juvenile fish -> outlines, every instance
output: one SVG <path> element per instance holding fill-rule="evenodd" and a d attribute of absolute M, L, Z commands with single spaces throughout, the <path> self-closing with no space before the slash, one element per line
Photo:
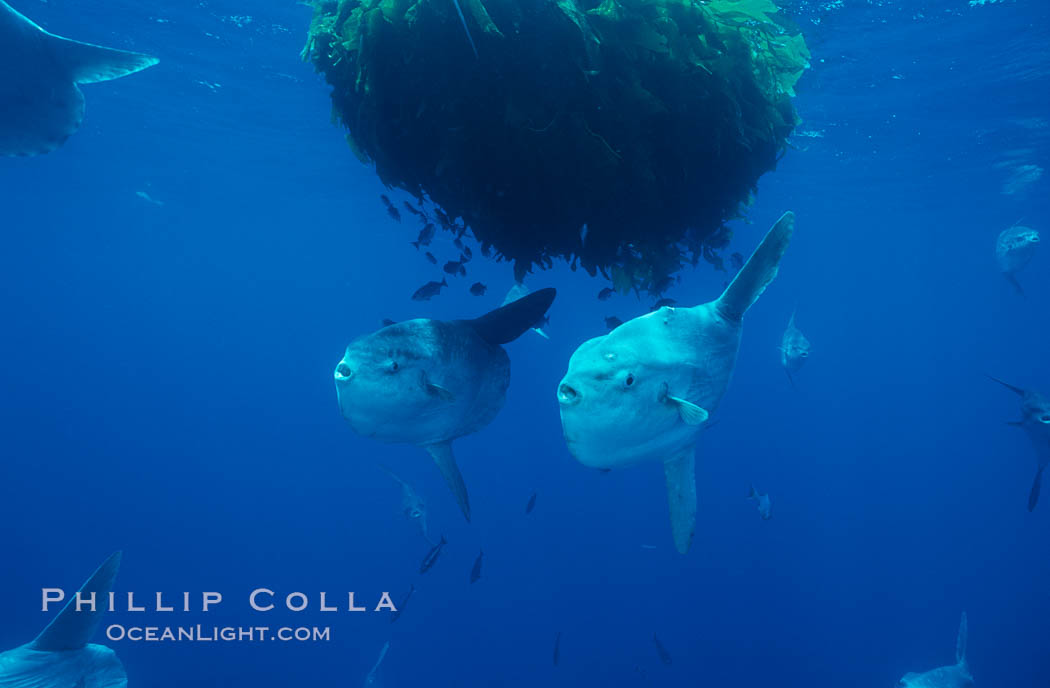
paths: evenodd
<path fill-rule="evenodd" d="M 619 318 L 615 316 L 609 316 L 604 319 L 606 327 L 610 332 L 614 330 L 623 324 L 623 321 Z"/>
<path fill-rule="evenodd" d="M 533 492 L 528 501 L 525 509 L 525 513 L 528 514 L 532 512 L 535 506 L 537 496 L 537 492 Z"/>
<path fill-rule="evenodd" d="M 396 610 L 392 612 L 390 622 L 393 623 L 397 621 L 405 607 L 415 590 L 413 583 L 408 592 L 400 602 Z"/>
<path fill-rule="evenodd" d="M 435 256 L 430 252 L 425 252 L 425 258 L 432 264 L 436 265 L 438 261 L 437 260 Z"/>
<path fill-rule="evenodd" d="M 464 257 L 464 261 L 467 261 L 471 260 L 473 256 L 472 251 L 469 246 L 463 246 L 462 249 Z"/>
<path fill-rule="evenodd" d="M 470 293 L 475 296 L 482 296 L 486 293 L 487 289 L 486 285 L 479 282 L 475 282 L 470 288 Z"/>
<path fill-rule="evenodd" d="M 470 575 L 470 583 L 472 584 L 478 581 L 481 576 L 483 554 L 483 550 L 481 550 L 473 565 Z"/>
<path fill-rule="evenodd" d="M 668 652 L 661 643 L 654 631 L 653 637 L 653 641 L 659 657 L 662 663 L 668 666 L 672 664 L 672 658 Z"/>
<path fill-rule="evenodd" d="M 756 502 L 757 508 L 760 515 L 763 520 L 768 520 L 772 518 L 771 509 L 771 500 L 767 494 L 758 493 L 753 484 L 750 488 L 748 499 Z"/>
<path fill-rule="evenodd" d="M 412 296 L 412 300 L 419 301 L 427 301 L 440 294 L 442 288 L 448 286 L 447 281 L 443 278 L 441 282 L 431 281 L 419 288 Z"/>
<path fill-rule="evenodd" d="M 390 477 L 400 485 L 402 493 L 402 512 L 409 520 L 417 523 L 424 538 L 427 542 L 432 544 L 427 532 L 427 512 L 424 500 L 416 492 L 411 485 L 403 480 L 385 466 L 380 466 Z"/>
<path fill-rule="evenodd" d="M 425 214 L 420 210 L 415 207 L 407 201 L 404 201 L 403 204 L 404 208 L 410 213 L 419 217 L 425 217 Z"/>
<path fill-rule="evenodd" d="M 436 562 L 441 553 L 443 548 L 447 541 L 443 535 L 442 536 L 440 542 L 429 551 L 423 560 L 420 567 L 420 574 L 425 574 Z"/>
<path fill-rule="evenodd" d="M 604 287 L 598 294 L 597 298 L 601 301 L 607 301 L 616 291 L 610 287 Z"/>

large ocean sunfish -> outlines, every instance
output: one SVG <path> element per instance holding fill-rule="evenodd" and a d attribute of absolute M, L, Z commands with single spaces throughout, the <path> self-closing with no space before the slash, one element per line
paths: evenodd
<path fill-rule="evenodd" d="M 966 651 L 968 631 L 967 615 L 963 612 L 957 637 L 956 656 L 956 664 L 938 668 L 922 673 L 909 672 L 897 684 L 898 688 L 971 688 L 975 685 L 966 660 Z"/>
<path fill-rule="evenodd" d="M 773 226 L 740 272 L 717 300 L 690 308 L 664 307 L 623 324 L 610 333 L 585 342 L 573 353 L 558 392 L 564 435 L 571 453 L 583 465 L 607 470 L 644 462 L 660 462 L 664 466 L 674 540 L 679 553 L 689 551 L 696 517 L 695 448 L 705 421 L 716 409 L 729 384 L 737 356 L 743 316 L 777 274 L 778 265 L 793 233 L 795 217 L 788 211 Z"/>
<path fill-rule="evenodd" d="M 1029 493 L 1028 508 L 1030 512 L 1034 510 L 1040 497 L 1042 476 L 1050 461 L 1050 400 L 1037 392 L 1016 387 L 996 378 L 991 378 L 1021 397 L 1021 406 L 1022 418 L 1018 421 L 1010 421 L 1010 425 L 1022 429 L 1030 439 L 1036 452 L 1037 470 Z"/>
<path fill-rule="evenodd" d="M 503 407 L 510 380 L 510 360 L 501 345 L 514 340 L 538 323 L 554 301 L 555 289 L 541 289 L 476 319 L 449 321 L 417 319 L 396 323 L 351 342 L 334 373 L 339 409 L 355 432 L 384 442 L 416 444 L 431 455 L 469 522 L 471 516 L 467 490 L 452 453 L 451 441 L 487 426 Z"/>
<path fill-rule="evenodd" d="M 76 597 L 72 596 L 61 612 L 32 642 L 0 654 L 0 688 L 127 688 L 127 679 L 123 666 L 111 648 L 87 643 L 96 631 L 108 603 L 108 595 L 119 568 L 122 555 L 118 552 L 105 561 L 80 590 L 82 600 L 89 600 L 93 592 L 96 603 L 94 612 L 86 605 L 80 613 L 76 609 Z"/>
<path fill-rule="evenodd" d="M 57 148 L 80 127 L 84 112 L 84 96 L 77 85 L 106 81 L 125 76 L 157 64 L 157 59 L 147 55 L 97 46 L 60 37 L 47 32 L 0 0 L 0 129 L 0 156 L 30 156 L 49 152 Z"/>

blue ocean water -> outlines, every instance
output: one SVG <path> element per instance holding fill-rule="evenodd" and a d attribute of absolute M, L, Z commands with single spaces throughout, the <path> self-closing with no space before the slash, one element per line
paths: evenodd
<path fill-rule="evenodd" d="M 57 34 L 160 56 L 160 66 L 126 79 L 87 87 L 84 128 L 54 154 L 0 160 L 3 242 L 0 254 L 0 516 L 5 540 L 0 571 L 0 649 L 26 643 L 51 617 L 40 610 L 41 587 L 76 588 L 111 551 L 124 550 L 118 591 L 222 591 L 225 603 L 206 614 L 116 611 L 105 623 L 328 626 L 328 643 L 112 643 L 135 686 L 359 686 L 389 640 L 379 677 L 385 686 L 683 685 L 892 686 L 905 673 L 951 663 L 959 614 L 969 613 L 969 662 L 978 685 L 1047 686 L 1050 624 L 1050 506 L 1025 510 L 1036 461 L 1028 440 L 1005 422 L 1019 419 L 1017 398 L 984 375 L 1049 392 L 1050 258 L 1040 254 L 1023 274 L 1024 300 L 999 274 L 992 255 L 996 235 L 1018 221 L 1046 233 L 1050 204 L 1044 168 L 1050 166 L 1050 7 L 1043 0 L 807 3 L 791 8 L 814 54 L 796 103 L 804 121 L 777 170 L 762 179 L 749 223 L 738 223 L 732 248 L 746 255 L 781 212 L 794 209 L 799 225 L 777 280 L 749 314 L 734 381 L 698 452 L 699 524 L 691 553 L 681 557 L 671 543 L 662 475 L 658 465 L 602 474 L 576 464 L 562 441 L 555 391 L 570 355 L 584 339 L 603 333 L 605 316 L 635 317 L 650 307 L 633 296 L 596 300 L 603 283 L 561 266 L 529 277 L 531 287 L 557 286 L 547 341 L 530 334 L 509 345 L 513 377 L 505 408 L 489 427 L 456 443 L 475 513 L 468 526 L 429 458 L 413 447 L 377 444 L 352 433 L 338 414 L 330 375 L 348 341 L 389 319 L 473 317 L 499 305 L 513 278 L 510 266 L 479 260 L 439 298 L 420 304 L 408 296 L 439 273 L 409 245 L 416 227 L 387 218 L 376 174 L 353 158 L 329 117 L 328 87 L 299 59 L 310 10 L 293 2 L 21 1 L 17 8 Z M 431 533 L 450 541 L 434 569 L 418 575 L 428 545 L 400 512 L 400 490 L 376 463 L 383 462 L 412 483 L 428 502 Z M 814 352 L 793 389 L 782 371 L 776 346 L 794 307 Z M 396 625 L 383 613 L 318 612 L 319 592 L 375 603 L 383 590 L 399 601 L 412 584 L 417 589 Z M 688 305 L 716 297 L 728 276 L 703 266 L 685 274 L 669 295 Z M 245 600 L 258 587 L 310 595 L 310 610 L 252 613 Z M 751 483 L 772 496 L 774 518 L 763 522 L 746 496 Z M 434 250 L 443 261 L 456 257 L 449 237 L 438 235 Z M 470 567 L 484 548 L 482 580 L 469 584 Z M 674 663 L 662 664 L 651 639 L 655 631 Z M 466 292 L 474 280 L 490 286 L 483 298 Z"/>

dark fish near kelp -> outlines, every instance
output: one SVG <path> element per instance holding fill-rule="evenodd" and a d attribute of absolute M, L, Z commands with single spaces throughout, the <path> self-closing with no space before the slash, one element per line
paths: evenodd
<path fill-rule="evenodd" d="M 438 261 L 436 257 L 430 252 L 425 252 L 425 258 L 432 264 L 436 265 Z"/>
<path fill-rule="evenodd" d="M 672 664 L 672 659 L 670 655 L 658 638 L 654 631 L 653 637 L 653 641 L 659 657 L 662 663 L 668 666 Z"/>
<path fill-rule="evenodd" d="M 389 216 L 397 222 L 401 222 L 401 216 L 399 211 L 385 194 L 380 196 L 380 197 L 384 205 Z"/>
<path fill-rule="evenodd" d="M 403 201 L 403 205 L 406 210 L 412 214 L 422 218 L 426 217 L 425 213 L 421 210 L 415 207 L 407 201 Z"/>
<path fill-rule="evenodd" d="M 470 293 L 475 296 L 482 296 L 486 293 L 487 289 L 486 285 L 479 282 L 475 282 L 470 288 Z"/>
<path fill-rule="evenodd" d="M 444 272 L 450 275 L 459 275 L 464 276 L 466 275 L 465 264 L 466 260 L 462 254 L 460 256 L 460 260 L 447 262 L 443 267 Z"/>
<path fill-rule="evenodd" d="M 483 549 L 476 559 L 470 574 L 470 583 L 472 584 L 476 582 L 480 579 L 481 575 L 483 554 Z"/>
<path fill-rule="evenodd" d="M 471 260 L 473 256 L 472 251 L 469 246 L 462 246 L 462 250 L 464 258 L 464 262 Z"/>
<path fill-rule="evenodd" d="M 535 506 L 537 497 L 537 493 L 533 492 L 528 501 L 525 509 L 525 513 L 528 514 L 532 512 Z"/>
<path fill-rule="evenodd" d="M 429 551 L 422 562 L 419 570 L 420 574 L 425 574 L 436 562 L 441 553 L 443 548 L 447 541 L 443 535 L 442 536 L 440 542 Z"/>
<path fill-rule="evenodd" d="M 441 282 L 431 281 L 419 288 L 411 297 L 413 301 L 426 301 L 440 294 L 442 288 L 448 286 L 447 281 L 443 278 Z"/>
<path fill-rule="evenodd" d="M 605 325 L 609 331 L 612 331 L 623 324 L 623 321 L 619 318 L 615 316 L 609 316 L 604 318 Z"/>
<path fill-rule="evenodd" d="M 601 301 L 607 301 L 616 291 L 610 287 L 604 287 L 598 294 L 597 298 Z"/>
<path fill-rule="evenodd" d="M 393 623 L 397 621 L 402 613 L 409 600 L 415 591 L 414 584 L 411 585 L 409 590 L 399 604 L 396 610 L 392 612 L 390 622 Z"/>
<path fill-rule="evenodd" d="M 420 231 L 415 242 L 411 242 L 413 246 L 418 249 L 423 246 L 429 246 L 433 240 L 436 230 L 434 223 L 426 223 Z"/>

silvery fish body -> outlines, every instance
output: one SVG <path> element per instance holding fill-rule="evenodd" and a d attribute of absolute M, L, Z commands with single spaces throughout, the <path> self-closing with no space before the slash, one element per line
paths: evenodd
<path fill-rule="evenodd" d="M 995 251 L 996 260 L 1000 270 L 1006 278 L 1022 295 L 1023 291 L 1015 275 L 1026 267 L 1034 256 L 1040 240 L 1039 234 L 1036 230 L 1022 226 L 1013 226 L 1001 232 L 997 239 Z"/>

